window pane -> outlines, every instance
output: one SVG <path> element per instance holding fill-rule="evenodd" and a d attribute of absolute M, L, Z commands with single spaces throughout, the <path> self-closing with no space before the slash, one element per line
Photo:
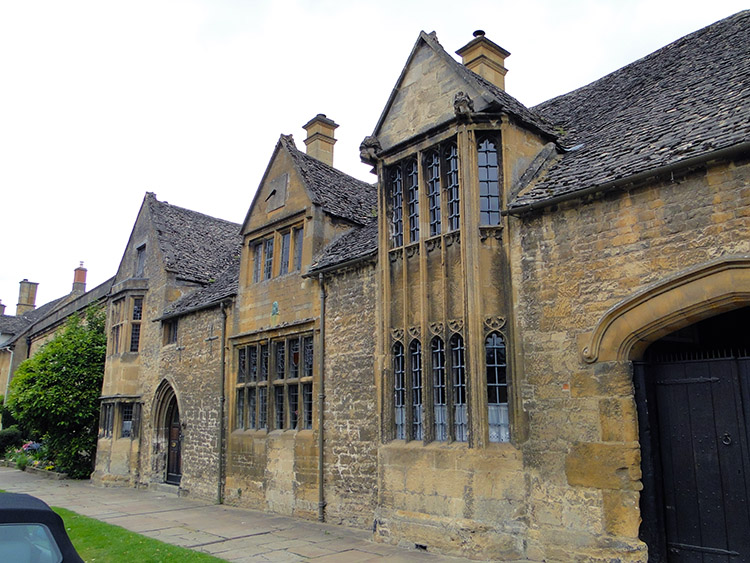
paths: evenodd
<path fill-rule="evenodd" d="M 275 428 L 278 429 L 284 429 L 284 405 L 285 407 L 284 398 L 284 386 L 275 386 L 274 389 L 274 394 Z"/>
<path fill-rule="evenodd" d="M 236 428 L 241 429 L 245 429 L 245 389 L 237 389 L 237 397 L 236 420 Z"/>
<path fill-rule="evenodd" d="M 141 327 L 139 323 L 137 324 L 133 324 L 131 329 L 130 352 L 138 352 L 139 348 L 140 332 Z"/>
<path fill-rule="evenodd" d="M 132 320 L 142 320 L 143 300 L 142 298 L 133 298 L 133 313 Z"/>
<path fill-rule="evenodd" d="M 247 348 L 248 352 L 248 381 L 252 383 L 257 381 L 258 371 L 258 360 L 257 345 L 252 345 Z"/>
<path fill-rule="evenodd" d="M 272 277 L 273 255 L 274 242 L 273 237 L 265 240 L 265 251 L 264 274 L 264 279 L 269 279 Z"/>
<path fill-rule="evenodd" d="M 254 246 L 254 259 L 253 282 L 257 283 L 261 280 L 262 262 L 262 251 L 263 247 L 262 243 L 256 243 Z"/>
<path fill-rule="evenodd" d="M 285 375 L 285 341 L 275 342 L 275 371 L 276 369 L 275 378 L 278 379 L 284 379 Z"/>
<path fill-rule="evenodd" d="M 248 428 L 257 428 L 256 398 L 256 388 L 254 387 L 247 388 L 248 418 Z"/>
<path fill-rule="evenodd" d="M 313 400 L 312 383 L 305 383 L 302 385 L 304 413 L 303 426 L 304 429 L 312 429 L 313 413 Z"/>
<path fill-rule="evenodd" d="M 451 340 L 451 365 L 453 392 L 454 440 L 464 442 L 468 440 L 467 394 L 466 389 L 465 352 L 463 338 L 459 335 L 454 335 Z"/>
<path fill-rule="evenodd" d="M 121 416 L 122 422 L 121 437 L 130 437 L 132 432 L 133 414 L 133 403 L 123 403 L 121 406 Z"/>
<path fill-rule="evenodd" d="M 479 143 L 478 150 L 478 167 L 480 199 L 480 225 L 498 225 L 500 222 L 500 204 L 499 171 L 496 146 L 490 139 L 485 139 Z"/>
<path fill-rule="evenodd" d="M 314 352 L 313 345 L 313 336 L 308 336 L 303 339 L 304 353 L 304 377 L 312 377 L 313 373 Z"/>
<path fill-rule="evenodd" d="M 503 442 L 509 440 L 509 431 L 506 369 L 507 371 L 506 350 L 504 340 L 500 334 L 494 332 L 487 336 L 485 343 L 488 412 L 489 442 Z"/>
<path fill-rule="evenodd" d="M 421 345 L 419 341 L 413 341 L 410 347 L 410 359 L 412 422 L 412 439 L 417 440 L 422 440 L 423 436 L 422 415 L 422 408 L 423 404 L 422 393 L 422 373 L 421 350 Z"/>
<path fill-rule="evenodd" d="M 303 228 L 297 228 L 293 230 L 294 236 L 294 270 L 298 272 L 301 268 L 302 256 L 302 244 L 303 238 L 302 236 L 303 232 Z"/>
<path fill-rule="evenodd" d="M 288 365 L 290 379 L 295 379 L 299 377 L 300 342 L 299 338 L 294 338 L 288 341 L 289 347 L 289 367 Z"/>
<path fill-rule="evenodd" d="M 399 247 L 403 245 L 403 183 L 401 169 L 397 166 L 391 172 L 390 184 L 391 194 L 391 241 L 393 247 Z"/>
<path fill-rule="evenodd" d="M 405 395 L 404 352 L 402 343 L 396 343 L 393 348 L 394 393 L 394 411 L 395 435 L 396 439 L 405 439 Z"/>
<path fill-rule="evenodd" d="M 291 232 L 286 232 L 281 235 L 282 239 L 281 241 L 282 245 L 281 250 L 281 254 L 280 275 L 288 273 L 289 269 L 290 245 Z"/>
<path fill-rule="evenodd" d="M 238 349 L 238 361 L 237 382 L 242 383 L 246 381 L 247 369 L 247 350 L 244 346 Z"/>
<path fill-rule="evenodd" d="M 457 156 L 457 147 L 452 142 L 445 150 L 444 154 L 446 171 L 445 172 L 446 189 L 448 200 L 448 216 L 449 228 L 451 231 L 459 229 L 460 210 L 459 205 L 458 159 Z"/>
<path fill-rule="evenodd" d="M 433 384 L 433 401 L 435 436 L 435 441 L 446 441 L 448 437 L 447 402 L 447 396 L 445 366 L 445 351 L 442 339 L 435 337 L 432 343 L 432 362 Z"/>
<path fill-rule="evenodd" d="M 137 248 L 136 271 L 135 277 L 140 278 L 144 277 L 145 269 L 145 259 L 146 255 L 145 252 L 146 248 L 144 244 L 143 246 Z"/>
<path fill-rule="evenodd" d="M 418 185 L 418 174 L 416 161 L 412 160 L 406 164 L 406 181 L 407 199 L 409 218 L 409 238 L 410 242 L 415 242 L 419 240 L 419 208 Z"/>
<path fill-rule="evenodd" d="M 299 416 L 299 388 L 297 384 L 293 384 L 288 387 L 289 420 L 289 428 L 294 430 L 298 428 Z"/>
<path fill-rule="evenodd" d="M 267 429 L 267 387 L 257 387 L 258 401 L 258 426 L 256 426 L 260 429 Z"/>
<path fill-rule="evenodd" d="M 426 173 L 429 208 L 430 234 L 432 236 L 441 234 L 441 204 L 440 197 L 441 193 L 440 176 L 440 160 L 437 152 L 431 152 L 426 159 Z"/>
<path fill-rule="evenodd" d="M 269 349 L 267 344 L 262 344 L 260 353 L 261 357 L 260 362 L 260 381 L 267 381 L 268 377 Z"/>

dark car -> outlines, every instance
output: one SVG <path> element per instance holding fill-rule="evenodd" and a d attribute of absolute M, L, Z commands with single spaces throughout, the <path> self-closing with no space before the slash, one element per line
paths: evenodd
<path fill-rule="evenodd" d="M 83 563 L 72 544 L 67 534 L 62 518 L 57 514 L 43 501 L 30 495 L 14 493 L 0 493 L 0 562 L 19 563 Z"/>

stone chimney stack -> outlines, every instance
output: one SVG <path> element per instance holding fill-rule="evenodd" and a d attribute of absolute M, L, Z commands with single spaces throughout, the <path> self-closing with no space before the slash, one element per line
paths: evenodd
<path fill-rule="evenodd" d="M 87 271 L 84 267 L 81 260 L 79 267 L 74 270 L 74 279 L 72 289 L 73 294 L 81 294 L 85 293 L 86 289 L 86 277 Z"/>
<path fill-rule="evenodd" d="M 25 279 L 20 282 L 19 297 L 16 309 L 16 316 L 19 316 L 27 312 L 35 309 L 36 292 L 37 292 L 38 283 L 28 281 L 28 279 Z"/>
<path fill-rule="evenodd" d="M 505 90 L 504 78 L 507 70 L 504 66 L 504 59 L 511 54 L 501 47 L 485 37 L 484 31 L 478 30 L 473 33 L 475 38 L 456 52 L 462 59 L 463 64 L 469 69 L 478 74 L 499 88 Z"/>
<path fill-rule="evenodd" d="M 336 141 L 334 137 L 334 130 L 339 126 L 335 122 L 327 118 L 325 114 L 319 114 L 302 127 L 307 131 L 307 138 L 305 139 L 306 151 L 307 154 L 330 166 L 333 166 L 333 147 Z"/>
<path fill-rule="evenodd" d="M 0 316 L 5 315 L 5 310 L 6 306 L 3 304 L 2 303 L 1 299 L 0 301 Z"/>

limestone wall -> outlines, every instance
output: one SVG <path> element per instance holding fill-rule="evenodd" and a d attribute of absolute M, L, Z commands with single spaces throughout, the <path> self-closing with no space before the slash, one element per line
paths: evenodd
<path fill-rule="evenodd" d="M 528 441 L 522 445 L 529 489 L 529 524 L 527 557 L 541 561 L 602 561 L 617 557 L 622 561 L 646 561 L 645 546 L 638 540 L 640 473 L 640 454 L 630 365 L 628 361 L 583 362 L 580 342 L 611 306 L 674 274 L 717 258 L 750 252 L 750 165 L 716 165 L 686 177 L 624 192 L 613 193 L 586 204 L 576 202 L 523 219 L 511 219 L 512 272 L 516 298 L 518 350 L 523 362 L 514 374 L 514 382 L 528 420 Z"/>

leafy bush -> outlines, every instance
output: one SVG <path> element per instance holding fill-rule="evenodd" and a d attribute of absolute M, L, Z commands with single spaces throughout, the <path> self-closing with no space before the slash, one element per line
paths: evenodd
<path fill-rule="evenodd" d="M 24 442 L 22 433 L 17 426 L 11 426 L 11 427 L 0 430 L 0 452 L 5 452 L 11 448 L 19 448 Z"/>
<path fill-rule="evenodd" d="M 103 310 L 90 308 L 86 313 L 85 320 L 77 316 L 69 318 L 63 330 L 41 348 L 39 352 L 21 364 L 10 384 L 7 407 L 23 429 L 27 429 L 32 437 L 42 439 L 48 450 L 49 459 L 62 471 L 75 478 L 87 478 L 91 473 L 95 452 L 99 410 L 98 400 L 101 390 L 106 350 L 105 319 Z"/>
<path fill-rule="evenodd" d="M 29 465 L 30 460 L 26 453 L 21 451 L 16 454 L 15 459 L 15 463 L 17 468 L 22 471 Z"/>

